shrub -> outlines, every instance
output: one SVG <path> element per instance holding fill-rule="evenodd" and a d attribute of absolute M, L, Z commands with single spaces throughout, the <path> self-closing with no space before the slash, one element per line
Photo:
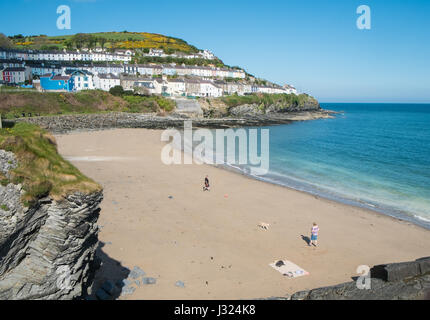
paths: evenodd
<path fill-rule="evenodd" d="M 116 86 L 112 88 L 109 91 L 109 93 L 115 96 L 122 96 L 124 94 L 124 90 L 122 86 Z"/>

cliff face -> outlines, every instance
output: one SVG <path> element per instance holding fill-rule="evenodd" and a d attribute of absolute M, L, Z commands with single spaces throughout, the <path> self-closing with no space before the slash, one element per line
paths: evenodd
<path fill-rule="evenodd" d="M 11 173 L 19 166 L 20 161 L 18 156 L 12 152 L 0 150 L 0 172 L 3 178 L 0 189 L 0 299 L 72 299 L 80 296 L 84 293 L 98 242 L 98 228 L 96 224 L 99 213 L 99 205 L 103 197 L 101 190 L 84 193 L 73 191 L 63 197 L 51 197 L 49 193 L 39 197 L 28 206 L 24 206 L 23 197 L 27 192 L 25 184 L 15 183 Z"/>

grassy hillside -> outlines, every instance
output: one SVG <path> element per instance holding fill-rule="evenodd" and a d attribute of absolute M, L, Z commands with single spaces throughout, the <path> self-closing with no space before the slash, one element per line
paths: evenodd
<path fill-rule="evenodd" d="M 27 117 L 30 112 L 32 116 L 39 115 L 51 115 L 81 113 L 120 112 L 137 112 L 141 113 L 150 112 L 168 112 L 174 109 L 176 103 L 172 100 L 155 96 L 147 97 L 128 95 L 118 96 L 114 96 L 107 92 L 99 90 L 84 91 L 77 93 L 43 93 L 32 91 L 2 92 L 0 89 L 0 112 L 3 118 L 14 118 L 21 117 L 23 112 Z"/>
<path fill-rule="evenodd" d="M 101 47 L 109 49 L 140 49 L 144 50 L 152 48 L 161 49 L 167 52 L 172 52 L 176 51 L 188 53 L 197 52 L 197 48 L 180 39 L 163 35 L 143 32 L 110 32 L 94 33 L 59 36 L 46 36 L 42 35 L 36 36 L 27 36 L 17 35 L 11 38 L 15 48 L 24 49 L 52 50 L 71 49 L 78 49 L 84 47 L 92 48 L 97 47 Z"/>
<path fill-rule="evenodd" d="M 79 191 L 80 192 L 89 193 L 101 190 L 101 186 L 85 176 L 76 168 L 70 163 L 62 158 L 57 151 L 56 143 L 54 137 L 42 129 L 34 125 L 23 123 L 18 123 L 12 128 L 0 129 L 0 149 L 13 152 L 18 160 L 18 167 L 8 172 L 11 177 L 7 178 L 0 173 L 0 181 L 2 185 L 7 185 L 8 183 L 21 184 L 25 193 L 22 197 L 22 201 L 26 206 L 30 206 L 39 198 L 49 195 L 58 200 L 71 193 Z"/>

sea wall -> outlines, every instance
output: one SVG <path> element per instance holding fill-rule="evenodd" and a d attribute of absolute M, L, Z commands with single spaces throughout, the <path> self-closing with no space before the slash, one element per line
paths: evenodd
<path fill-rule="evenodd" d="M 415 300 L 430 299 L 430 257 L 425 257 L 410 262 L 396 263 L 374 266 L 371 270 L 370 289 L 358 289 L 356 280 L 349 282 L 333 286 L 319 288 L 311 290 L 297 292 L 290 297 L 291 300 Z"/>
<path fill-rule="evenodd" d="M 20 199 L 24 192 L 22 185 L 9 183 L 5 185 L 0 185 L 0 258 L 0 300 L 11 299 L 71 299 L 76 298 L 84 294 L 92 271 L 92 265 L 98 243 L 98 228 L 96 224 L 99 214 L 99 205 L 103 198 L 102 191 L 88 194 L 77 192 L 71 194 L 60 200 L 55 200 L 49 196 L 39 199 L 29 207 L 25 207 Z M 8 178 L 10 170 L 15 168 L 18 163 L 14 154 L 0 149 L 0 171 Z"/>
<path fill-rule="evenodd" d="M 189 117 L 185 115 L 175 114 L 167 116 L 159 116 L 155 114 L 125 113 L 106 113 L 84 114 L 52 116 L 20 118 L 13 120 L 4 120 L 3 123 L 6 126 L 19 122 L 26 122 L 35 124 L 54 133 L 63 133 L 75 130 L 94 130 L 118 128 L 144 128 L 153 129 L 184 128 L 184 120 L 192 120 L 193 127 L 216 128 L 245 127 L 243 126 L 264 126 L 289 123 L 293 121 L 301 121 L 332 117 L 332 113 L 328 111 L 318 110 L 320 111 L 278 114 L 256 115 L 249 117 L 209 118 L 195 117 Z"/>

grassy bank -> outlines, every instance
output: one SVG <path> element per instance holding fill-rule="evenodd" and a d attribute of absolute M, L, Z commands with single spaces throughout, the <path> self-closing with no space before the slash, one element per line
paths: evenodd
<path fill-rule="evenodd" d="M 137 112 L 141 113 L 150 112 L 168 112 L 174 109 L 175 105 L 175 101 L 161 97 L 154 96 L 148 97 L 128 95 L 114 96 L 107 92 L 96 90 L 78 92 L 76 93 L 42 93 L 34 91 L 25 92 L 21 91 L 13 92 L 6 92 L 0 91 L 0 111 L 3 118 L 11 119 L 21 117 L 23 113 L 27 116 L 43 115 L 73 114 L 109 112 Z"/>
<path fill-rule="evenodd" d="M 71 164 L 62 158 L 57 151 L 56 141 L 52 135 L 37 126 L 25 123 L 18 123 L 13 128 L 0 129 L 0 149 L 13 152 L 18 162 L 18 167 L 9 172 L 10 175 L 9 179 L 0 173 L 1 184 L 6 186 L 9 182 L 16 184 L 21 183 L 25 192 L 22 198 L 24 205 L 29 206 L 40 198 L 49 195 L 58 200 L 66 195 L 77 191 L 89 193 L 101 190 L 101 186 L 85 176 Z"/>

